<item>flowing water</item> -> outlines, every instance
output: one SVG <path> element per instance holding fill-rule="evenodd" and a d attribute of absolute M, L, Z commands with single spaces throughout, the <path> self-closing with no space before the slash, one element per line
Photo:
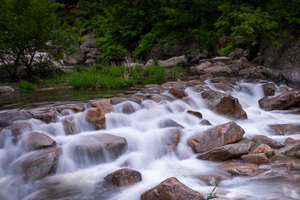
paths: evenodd
<path fill-rule="evenodd" d="M 226 175 L 219 167 L 222 162 L 212 162 L 196 159 L 196 155 L 187 144 L 188 139 L 194 135 L 202 132 L 212 127 L 199 124 L 199 118 L 189 114 L 185 111 L 190 110 L 201 112 L 204 119 L 209 120 L 213 126 L 222 124 L 233 120 L 225 116 L 217 114 L 209 108 L 202 98 L 197 87 L 189 87 L 184 90 L 190 97 L 186 100 L 176 99 L 166 91 L 161 94 L 166 100 L 157 103 L 151 100 L 144 100 L 140 104 L 129 100 L 118 104 L 113 105 L 114 111 L 106 114 L 106 129 L 100 130 L 94 130 L 92 126 L 85 121 L 86 112 L 72 114 L 76 122 L 75 130 L 76 134 L 67 136 L 61 122 L 66 116 L 60 116 L 57 123 L 46 124 L 36 119 L 28 120 L 32 126 L 32 130 L 46 133 L 57 142 L 58 146 L 62 148 L 62 154 L 60 158 L 56 174 L 35 182 L 25 184 L 18 181 L 17 176 L 9 170 L 13 161 L 25 153 L 21 146 L 13 144 L 8 138 L 3 137 L 5 129 L 1 131 L 0 168 L 0 199 L 6 200 L 21 199 L 31 199 L 35 191 L 45 190 L 45 199 L 77 199 L 138 200 L 143 192 L 155 186 L 169 177 L 175 177 L 181 182 L 205 196 L 213 190 L 214 186 L 208 186 L 197 177 L 204 175 Z M 288 136 L 300 140 L 300 135 L 274 136 L 269 133 L 267 126 L 271 124 L 299 124 L 299 114 L 286 111 L 265 111 L 260 108 L 257 101 L 263 97 L 262 83 L 251 83 L 244 81 L 240 81 L 233 86 L 234 90 L 226 92 L 237 98 L 248 116 L 248 120 L 236 120 L 235 122 L 245 130 L 244 139 L 249 139 L 258 134 L 267 136 L 282 143 Z M 298 188 L 300 184 L 296 185 L 283 178 L 260 179 L 257 175 L 252 177 L 232 177 L 219 183 L 218 187 L 228 192 L 220 196 L 229 199 L 234 199 L 238 197 L 242 197 L 248 200 L 265 200 L 274 198 L 291 199 L 300 199 L 296 189 L 287 198 L 285 188 Z M 126 138 L 128 145 L 126 153 L 114 160 L 108 156 L 105 163 L 95 163 L 85 159 L 78 163 L 74 158 L 73 148 L 77 143 L 84 142 L 86 137 L 102 134 L 110 134 Z M 106 175 L 124 167 L 134 169 L 142 173 L 142 181 L 131 186 L 109 189 L 103 185 L 103 180 Z M 165 146 L 163 139 L 164 134 L 175 127 L 170 127 L 163 123 L 171 119 L 181 126 L 180 131 L 182 135 L 175 151 L 169 151 L 162 153 Z M 123 109 L 128 103 L 132 105 L 133 113 L 123 113 Z M 219 91 L 207 79 L 206 86 Z M 270 167 L 267 165 L 260 165 L 261 171 Z M 276 94 L 280 93 L 280 86 L 276 86 Z M 25 135 L 30 131 L 25 129 L 21 135 Z M 295 170 L 294 174 L 300 174 Z"/>

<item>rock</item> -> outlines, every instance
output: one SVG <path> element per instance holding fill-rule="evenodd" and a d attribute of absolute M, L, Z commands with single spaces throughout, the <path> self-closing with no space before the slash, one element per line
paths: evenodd
<path fill-rule="evenodd" d="M 173 120 L 171 119 L 165 119 L 161 121 L 160 121 L 158 125 L 159 125 L 159 128 L 174 127 L 178 127 L 183 128 L 183 126 L 182 126 Z"/>
<path fill-rule="evenodd" d="M 230 86 L 226 84 L 222 83 L 214 83 L 213 85 L 218 89 L 222 90 L 226 92 L 227 91 L 233 91 L 233 88 Z"/>
<path fill-rule="evenodd" d="M 208 126 L 213 125 L 207 120 L 205 119 L 201 121 L 200 124 L 203 125 Z"/>
<path fill-rule="evenodd" d="M 221 165 L 220 168 L 227 172 L 228 173 L 233 176 L 251 176 L 256 175 L 259 169 L 257 165 L 244 163 L 238 163 L 232 162 L 234 163 L 226 163 Z"/>
<path fill-rule="evenodd" d="M 53 147 L 56 145 L 56 141 L 55 141 L 50 137 L 47 135 L 43 133 L 37 132 L 31 132 L 27 134 L 22 139 L 23 144 L 24 144 L 26 149 L 29 151 L 31 151 L 46 148 Z"/>
<path fill-rule="evenodd" d="M 72 116 L 71 116 L 64 118 L 62 121 L 64 130 L 66 135 L 71 135 L 75 134 L 75 128 L 74 117 Z"/>
<path fill-rule="evenodd" d="M 262 56 L 258 56 L 252 60 L 251 63 L 253 63 L 255 65 L 262 65 L 263 61 L 263 57 Z"/>
<path fill-rule="evenodd" d="M 188 200 L 204 200 L 204 197 L 199 193 L 191 189 L 185 185 L 183 184 L 174 177 L 172 177 L 165 180 L 158 185 L 153 188 L 146 191 L 146 192 L 142 193 L 140 199 L 143 200 Z"/>
<path fill-rule="evenodd" d="M 205 100 L 208 105 L 214 108 L 217 113 L 226 115 L 232 118 L 237 119 L 247 119 L 247 115 L 245 111 L 243 110 L 241 105 L 239 103 L 238 99 L 235 98 L 230 95 L 223 93 L 211 90 L 207 90 L 201 93 L 202 96 Z"/>
<path fill-rule="evenodd" d="M 4 130 L 10 130 L 11 132 L 11 136 L 13 136 L 15 138 L 19 137 L 19 136 L 22 132 L 27 131 L 31 129 L 31 124 L 30 124 L 27 122 L 16 122 L 10 125 L 5 127 Z"/>
<path fill-rule="evenodd" d="M 202 153 L 216 148 L 224 145 L 236 142 L 241 140 L 245 132 L 242 128 L 232 121 L 215 127 L 208 130 L 202 133 L 196 135 L 190 138 L 188 141 L 189 146 L 197 153 Z"/>
<path fill-rule="evenodd" d="M 55 107 L 60 114 L 62 111 L 68 109 L 66 110 L 71 110 L 77 113 L 78 112 L 82 112 L 86 109 L 85 108 L 83 104 L 79 105 L 81 104 L 69 104 L 65 105 L 60 105 Z"/>
<path fill-rule="evenodd" d="M 279 150 L 279 153 L 281 153 L 287 156 L 292 157 L 300 158 L 300 144 L 295 144 L 297 145 L 288 145 L 284 147 Z"/>
<path fill-rule="evenodd" d="M 273 154 L 274 150 L 269 146 L 266 144 L 262 144 L 260 145 L 255 149 L 251 152 L 254 153 L 263 153 L 267 155 L 267 157 L 269 157 Z"/>
<path fill-rule="evenodd" d="M 56 147 L 54 148 L 49 148 L 28 153 L 20 157 L 12 163 L 12 166 L 13 170 L 20 174 L 24 181 L 33 181 L 41 179 L 56 172 L 56 169 L 58 165 L 59 158 L 62 152 L 61 148 Z"/>
<path fill-rule="evenodd" d="M 11 93 L 15 91 L 11 86 L 0 86 L 0 93 Z"/>
<path fill-rule="evenodd" d="M 293 107 L 299 107 L 300 105 L 300 91 L 298 90 L 293 90 L 289 91 L 284 91 L 275 97 L 268 97 L 268 96 L 263 98 L 258 101 L 260 108 L 261 108 L 267 111 L 278 110 L 282 110 L 289 109 Z"/>
<path fill-rule="evenodd" d="M 212 59 L 212 62 L 215 63 L 220 62 L 225 64 L 226 65 L 230 64 L 231 60 L 231 58 L 230 57 L 222 56 L 220 57 L 216 57 Z"/>
<path fill-rule="evenodd" d="M 267 163 L 268 161 L 268 159 L 266 155 L 264 154 L 266 153 L 251 153 L 253 154 L 249 154 L 241 156 L 242 159 L 250 163 L 259 165 L 262 164 Z"/>
<path fill-rule="evenodd" d="M 56 108 L 52 107 L 53 108 L 46 108 L 31 110 L 28 111 L 29 114 L 31 114 L 33 118 L 38 119 L 45 122 L 45 123 L 49 123 L 53 122 L 53 123 L 57 121 L 57 112 Z"/>
<path fill-rule="evenodd" d="M 288 137 L 284 142 L 285 145 L 300 145 L 300 140 L 297 140 L 293 138 Z"/>
<path fill-rule="evenodd" d="M 206 60 L 200 60 L 198 67 L 197 65 L 196 68 L 198 70 L 203 70 L 207 68 L 212 66 L 212 63 L 208 60 L 204 59 Z"/>
<path fill-rule="evenodd" d="M 214 66 L 206 68 L 204 70 L 205 73 L 210 73 L 214 75 L 221 76 L 228 76 L 233 74 L 233 72 L 228 66 L 216 65 L 218 66 Z"/>
<path fill-rule="evenodd" d="M 175 97 L 179 99 L 181 99 L 187 96 L 186 95 L 183 91 L 182 91 L 178 89 L 173 88 L 169 90 L 169 93 L 173 95 Z"/>
<path fill-rule="evenodd" d="M 131 185 L 138 182 L 142 181 L 142 175 L 139 171 L 123 168 L 125 169 L 121 169 L 109 174 L 104 178 L 108 183 L 118 186 L 124 186 Z"/>
<path fill-rule="evenodd" d="M 92 164 L 96 164 L 109 161 L 118 157 L 124 153 L 127 149 L 127 142 L 125 138 L 112 135 L 108 134 L 102 134 L 100 135 L 84 136 L 70 143 L 71 150 L 72 154 L 71 156 L 74 160 L 79 166 L 84 166 Z"/>
<path fill-rule="evenodd" d="M 106 118 L 105 115 L 104 111 L 99 107 L 95 108 L 90 108 L 87 110 L 86 119 L 88 122 L 93 123 L 94 123 L 96 128 L 99 129 L 104 129 L 105 127 Z"/>
<path fill-rule="evenodd" d="M 189 110 L 186 112 L 197 117 L 200 119 L 202 119 L 202 114 L 201 113 L 196 111 Z"/>
<path fill-rule="evenodd" d="M 16 121 L 21 120 L 28 120 L 32 118 L 32 116 L 26 112 L 22 111 L 10 111 L 6 112 L 0 113 L 0 130 L 5 127 L 11 124 Z"/>
<path fill-rule="evenodd" d="M 263 84 L 262 86 L 264 94 L 264 96 L 273 96 L 275 93 L 275 88 L 276 90 L 275 85 L 274 83 L 265 83 L 267 84 Z"/>
<path fill-rule="evenodd" d="M 63 62 L 65 63 L 63 64 L 72 65 L 80 63 L 83 63 L 85 58 L 84 51 L 78 47 L 74 47 L 76 48 L 76 52 L 73 54 L 69 56 L 64 56 Z"/>
<path fill-rule="evenodd" d="M 199 179 L 207 185 L 210 186 L 215 186 L 219 185 L 220 182 L 224 180 L 227 180 L 228 178 L 224 176 L 214 174 L 212 175 L 201 175 L 196 177 Z"/>
<path fill-rule="evenodd" d="M 300 134 L 300 129 L 299 125 L 287 124 L 271 124 L 273 125 L 269 125 L 268 128 L 269 128 L 271 133 L 275 135 L 283 135 L 296 134 Z"/>
<path fill-rule="evenodd" d="M 239 48 L 236 49 L 228 55 L 232 60 L 237 60 L 241 57 L 243 56 L 243 49 Z"/>
<path fill-rule="evenodd" d="M 257 135 L 255 136 L 250 140 L 252 141 L 259 145 L 262 144 L 266 144 L 272 148 L 274 149 L 278 149 L 282 147 L 283 145 L 280 143 L 272 139 L 267 137 L 268 136 L 261 135 Z"/>
<path fill-rule="evenodd" d="M 186 66 L 188 63 L 188 61 L 186 56 L 182 55 L 183 56 L 173 57 L 163 61 L 162 60 L 158 60 L 158 65 L 164 67 L 168 67 L 175 66 L 180 63 L 183 62 Z M 148 67 L 148 66 L 155 65 L 155 64 L 154 60 L 150 59 L 151 60 L 148 60 L 145 66 Z"/>
<path fill-rule="evenodd" d="M 169 129 L 163 134 L 165 135 L 161 137 L 161 141 L 163 142 L 164 146 L 163 153 L 166 153 L 171 152 L 175 150 L 180 140 L 182 133 L 180 129 Z"/>
<path fill-rule="evenodd" d="M 109 99 L 104 99 L 100 100 L 91 102 L 91 106 L 94 107 L 98 108 L 98 107 L 102 109 L 105 113 L 109 113 L 113 111 L 112 101 Z"/>
<path fill-rule="evenodd" d="M 248 153 L 248 144 L 244 143 L 236 143 L 234 144 L 230 144 L 219 147 L 214 149 L 197 155 L 198 160 L 199 159 L 213 161 L 224 161 L 236 158 L 238 158 L 243 155 Z"/>

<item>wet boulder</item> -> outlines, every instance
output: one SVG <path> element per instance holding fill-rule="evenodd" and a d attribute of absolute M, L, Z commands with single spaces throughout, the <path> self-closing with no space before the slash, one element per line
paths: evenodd
<path fill-rule="evenodd" d="M 199 159 L 213 161 L 224 161 L 236 158 L 238 158 L 243 155 L 248 153 L 249 152 L 247 143 L 237 143 L 235 144 L 230 144 L 219 147 L 214 149 L 197 155 L 198 160 Z"/>
<path fill-rule="evenodd" d="M 0 113 L 0 130 L 6 126 L 10 125 L 11 124 L 16 121 L 21 120 L 28 120 L 32 118 L 32 116 L 26 112 L 24 111 L 10 111 L 6 112 Z"/>
<path fill-rule="evenodd" d="M 263 84 L 262 87 L 264 94 L 264 96 L 273 96 L 275 93 L 275 88 L 276 90 L 275 85 L 274 83 L 265 83 L 267 84 Z"/>
<path fill-rule="evenodd" d="M 65 104 L 67 105 L 62 105 L 56 106 L 57 111 L 60 113 L 64 112 L 62 111 L 70 110 L 76 113 L 78 112 L 82 112 L 86 109 L 85 108 L 83 104 Z"/>
<path fill-rule="evenodd" d="M 169 93 L 173 95 L 175 97 L 179 99 L 181 99 L 187 96 L 184 92 L 184 91 L 174 88 L 171 88 L 169 91 Z"/>
<path fill-rule="evenodd" d="M 99 100 L 91 102 L 91 106 L 94 107 L 99 108 L 97 107 L 101 108 L 104 112 L 105 113 L 109 113 L 113 111 L 112 101 L 109 99 L 101 99 L 103 100 Z"/>
<path fill-rule="evenodd" d="M 241 156 L 241 158 L 247 162 L 254 164 L 260 165 L 261 164 L 267 163 L 268 161 L 268 159 L 265 153 L 253 153 L 249 154 Z"/>
<path fill-rule="evenodd" d="M 145 192 L 141 194 L 141 200 L 154 200 L 152 199 L 159 200 L 188 200 L 186 199 L 193 200 L 203 200 L 205 199 L 202 194 L 198 192 L 193 190 L 182 183 L 177 179 L 174 177 L 172 177 L 165 180 L 158 185 L 153 188 L 148 190 Z"/>
<path fill-rule="evenodd" d="M 232 118 L 237 119 L 247 119 L 247 115 L 245 111 L 243 109 L 238 100 L 230 95 L 223 93 L 211 90 L 208 90 L 201 93 L 202 96 L 208 105 L 214 108 L 217 113 L 226 115 Z"/>
<path fill-rule="evenodd" d="M 300 134 L 300 126 L 295 124 L 296 125 L 292 124 L 273 124 L 268 126 L 269 130 L 269 132 L 275 135 L 283 135 L 296 134 Z"/>
<path fill-rule="evenodd" d="M 168 129 L 170 130 L 166 130 L 164 134 L 161 138 L 163 145 L 162 153 L 167 154 L 165 153 L 171 152 L 175 150 L 180 140 L 182 133 L 180 130 L 181 129 Z"/>
<path fill-rule="evenodd" d="M 19 137 L 22 133 L 31 129 L 31 124 L 27 122 L 16 122 L 14 123 L 10 124 L 12 125 L 6 126 L 3 130 L 11 131 L 10 132 L 11 134 L 10 135 L 15 138 Z"/>
<path fill-rule="evenodd" d="M 234 143 L 241 140 L 245 132 L 241 127 L 234 122 L 232 121 L 212 128 L 202 133 L 196 135 L 190 138 L 188 141 L 189 146 L 197 153 L 202 153 L 219 147 L 228 144 Z"/>
<path fill-rule="evenodd" d="M 125 169 L 121 169 L 109 174 L 103 179 L 109 183 L 118 186 L 125 186 L 134 184 L 138 182 L 142 181 L 142 174 L 138 171 L 131 169 L 123 168 Z"/>
<path fill-rule="evenodd" d="M 124 153 L 127 149 L 127 142 L 125 138 L 108 134 L 102 134 L 100 135 L 93 135 L 87 136 L 87 135 L 74 139 L 70 144 L 71 152 L 72 152 L 71 156 L 74 161 L 80 166 L 88 166 L 91 164 L 96 164 L 110 161 L 115 159 Z"/>
<path fill-rule="evenodd" d="M 56 108 L 52 107 L 53 108 L 46 108 L 30 110 L 27 112 L 32 115 L 33 118 L 38 119 L 45 122 L 46 123 L 55 123 L 57 120 L 57 112 Z"/>
<path fill-rule="evenodd" d="M 205 68 L 204 71 L 206 73 L 210 73 L 217 76 L 228 76 L 233 74 L 233 71 L 229 66 L 220 64 L 219 63 L 215 63 L 212 67 Z"/>
<path fill-rule="evenodd" d="M 210 174 L 206 175 L 200 175 L 196 177 L 207 185 L 210 186 L 214 186 L 219 185 L 220 182 L 224 180 L 228 180 L 228 178 L 224 176 L 216 174 Z"/>
<path fill-rule="evenodd" d="M 44 133 L 36 132 L 31 132 L 27 134 L 22 138 L 22 142 L 27 150 L 29 151 L 41 149 L 46 148 L 53 147 L 56 145 L 56 141 L 55 141 L 50 137 Z"/>
<path fill-rule="evenodd" d="M 71 135 L 75 134 L 76 130 L 75 132 L 75 123 L 74 118 L 73 116 L 69 116 L 67 117 L 62 120 L 63 127 L 66 135 Z"/>
<path fill-rule="evenodd" d="M 257 174 L 259 170 L 258 166 L 254 164 L 242 163 L 230 162 L 232 163 L 226 163 L 221 165 L 220 168 L 227 172 L 229 174 L 233 176 L 252 176 Z"/>
<path fill-rule="evenodd" d="M 257 146 L 261 144 L 266 144 L 270 146 L 270 147 L 274 149 L 278 149 L 282 147 L 283 145 L 280 143 L 266 136 L 262 135 L 257 135 L 255 136 L 250 140 L 257 144 Z"/>
<path fill-rule="evenodd" d="M 208 120 L 204 119 L 202 121 L 201 120 L 199 124 L 207 126 L 211 126 L 212 125 Z"/>
<path fill-rule="evenodd" d="M 200 119 L 202 119 L 202 114 L 201 113 L 196 111 L 188 110 L 187 113 L 195 116 L 199 118 Z"/>
<path fill-rule="evenodd" d="M 260 108 L 261 108 L 267 111 L 278 110 L 284 110 L 289 109 L 295 107 L 299 107 L 300 105 L 300 92 L 299 90 L 295 90 L 287 91 L 286 90 L 274 97 L 271 97 L 267 96 L 263 98 L 258 101 Z"/>
<path fill-rule="evenodd" d="M 89 122 L 94 124 L 97 129 L 104 129 L 105 127 L 105 123 L 106 121 L 105 112 L 99 107 L 95 108 L 89 108 L 87 111 L 86 116 L 86 120 Z"/>
<path fill-rule="evenodd" d="M 62 152 L 61 148 L 56 147 L 54 148 L 49 148 L 28 153 L 20 157 L 12 163 L 12 168 L 15 172 L 19 173 L 23 180 L 26 181 L 32 181 L 41 179 L 56 172 L 56 171 L 58 164 L 59 158 Z"/>

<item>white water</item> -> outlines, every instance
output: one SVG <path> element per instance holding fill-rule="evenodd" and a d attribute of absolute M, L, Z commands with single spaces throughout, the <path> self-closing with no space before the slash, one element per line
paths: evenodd
<path fill-rule="evenodd" d="M 29 120 L 33 130 L 48 133 L 57 143 L 63 149 L 56 174 L 39 181 L 21 185 L 16 176 L 9 171 L 10 167 L 13 161 L 25 153 L 20 144 L 15 145 L 10 142 L 7 130 L 3 129 L 1 133 L 0 150 L 0 199 L 6 200 L 23 199 L 30 200 L 34 195 L 35 188 L 42 188 L 51 191 L 61 198 L 66 194 L 75 196 L 74 199 L 88 199 L 127 200 L 138 200 L 143 192 L 155 186 L 169 177 L 175 177 L 190 188 L 199 192 L 204 196 L 214 188 L 206 185 L 196 176 L 210 174 L 225 175 L 218 167 L 221 163 L 205 161 L 196 159 L 196 155 L 187 144 L 188 139 L 192 136 L 213 127 L 199 124 L 200 119 L 185 112 L 189 110 L 198 111 L 203 114 L 203 119 L 209 120 L 213 126 L 219 125 L 233 120 L 225 116 L 214 113 L 206 104 L 196 88 L 191 87 L 184 89 L 190 99 L 184 101 L 176 99 L 166 92 L 162 94 L 171 99 L 169 102 L 165 100 L 159 103 L 149 100 L 145 100 L 140 104 L 129 101 L 114 105 L 114 112 L 106 114 L 106 130 L 93 130 L 92 126 L 85 121 L 85 112 L 74 114 L 76 135 L 66 136 L 61 122 L 46 124 L 34 119 Z M 273 136 L 268 133 L 267 126 L 271 124 L 299 123 L 299 114 L 294 114 L 283 111 L 264 111 L 259 108 L 258 101 L 263 95 L 261 83 L 251 83 L 241 82 L 234 86 L 234 91 L 226 92 L 237 98 L 248 116 L 248 120 L 235 120 L 245 131 L 244 139 L 249 139 L 258 134 L 267 136 L 282 143 L 288 136 L 300 140 L 300 135 L 278 136 Z M 72 156 L 72 149 L 77 143 L 85 142 L 85 137 L 107 133 L 126 138 L 128 145 L 127 152 L 114 161 L 107 157 L 107 163 L 92 164 L 85 160 L 83 166 L 77 164 Z M 233 177 L 220 183 L 219 188 L 228 191 L 227 195 L 220 196 L 229 199 L 243 197 L 249 200 L 262 200 L 275 198 L 290 199 L 284 195 L 286 182 L 262 180 L 255 177 Z M 101 186 L 105 176 L 112 172 L 125 167 L 132 168 L 142 173 L 142 181 L 133 185 L 110 191 Z M 175 152 L 168 151 L 166 155 L 161 153 L 164 147 L 162 136 L 173 127 L 164 127 L 165 121 L 171 119 L 181 125 L 181 138 Z M 135 111 L 131 114 L 122 113 L 123 105 L 129 103 Z M 290 198 L 295 200 L 300 197 L 294 193 Z M 207 85 L 213 89 L 218 91 L 208 80 Z M 58 121 L 62 121 L 65 117 L 60 117 Z M 24 130 L 24 136 L 30 130 Z M 276 93 L 280 93 L 278 85 Z"/>

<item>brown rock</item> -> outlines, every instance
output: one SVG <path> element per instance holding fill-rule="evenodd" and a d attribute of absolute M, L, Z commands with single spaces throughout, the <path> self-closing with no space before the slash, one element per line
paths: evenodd
<path fill-rule="evenodd" d="M 214 83 L 214 86 L 218 89 L 225 91 L 233 91 L 233 88 L 230 86 L 226 84 L 222 83 Z"/>
<path fill-rule="evenodd" d="M 224 145 L 236 142 L 242 139 L 242 138 L 244 134 L 245 133 L 243 129 L 234 122 L 229 122 L 224 124 L 223 124 L 210 129 L 204 132 L 194 136 L 189 139 L 188 143 L 191 147 L 196 153 L 202 153 L 216 148 Z"/>
<path fill-rule="evenodd" d="M 66 134 L 67 135 L 71 135 L 75 134 L 75 130 L 74 117 L 72 116 L 68 117 L 67 117 L 62 120 L 64 130 Z"/>
<path fill-rule="evenodd" d="M 219 76 L 228 76 L 233 74 L 233 72 L 226 64 L 225 66 L 221 65 L 214 65 L 214 66 L 206 68 L 204 70 L 205 73 L 209 73 Z"/>
<path fill-rule="evenodd" d="M 107 182 L 117 186 L 124 186 L 131 185 L 135 183 L 140 182 L 142 179 L 142 174 L 139 172 L 135 170 L 129 169 L 123 168 L 125 169 L 121 169 L 109 174 L 104 178 Z"/>
<path fill-rule="evenodd" d="M 226 115 L 235 119 L 247 119 L 247 115 L 245 111 L 243 110 L 241 105 L 239 103 L 238 99 L 224 93 L 218 92 L 212 90 L 208 90 L 201 93 L 202 97 L 204 98 L 207 103 L 207 104 L 215 109 L 217 113 Z"/>
<path fill-rule="evenodd" d="M 209 126 L 212 125 L 208 120 L 205 119 L 201 121 L 200 124 L 203 125 Z"/>
<path fill-rule="evenodd" d="M 259 170 L 257 165 L 252 164 L 240 163 L 225 163 L 220 166 L 221 168 L 222 169 L 228 173 L 234 176 L 251 176 L 255 175 L 258 171 Z"/>
<path fill-rule="evenodd" d="M 47 135 L 43 133 L 37 132 L 31 132 L 25 136 L 22 140 L 27 150 L 32 151 L 32 150 L 36 150 L 46 148 L 53 147 L 57 144 L 56 143 L 52 138 Z"/>
<path fill-rule="evenodd" d="M 296 134 L 300 134 L 300 127 L 298 125 L 288 124 L 275 124 L 267 126 L 269 127 L 271 133 L 277 135 L 281 135 Z"/>
<path fill-rule="evenodd" d="M 278 149 L 282 147 L 283 145 L 280 143 L 266 136 L 262 135 L 258 135 L 254 136 L 251 140 L 252 141 L 259 145 L 262 144 L 266 144 L 272 148 L 274 149 Z"/>
<path fill-rule="evenodd" d="M 199 193 L 191 189 L 185 185 L 183 184 L 174 177 L 172 177 L 165 180 L 158 185 L 153 188 L 148 190 L 142 194 L 140 199 L 143 200 L 188 200 L 204 200 L 204 197 Z"/>
<path fill-rule="evenodd" d="M 198 178 L 206 184 L 206 185 L 211 186 L 215 186 L 219 185 L 220 182 L 224 180 L 226 180 L 229 178 L 219 175 L 201 175 L 196 177 Z"/>
<path fill-rule="evenodd" d="M 29 123 L 25 122 L 16 122 L 4 128 L 4 130 L 8 130 L 11 131 L 11 136 L 14 136 L 12 137 L 17 138 L 22 132 L 26 130 L 30 130 L 31 129 L 31 125 Z"/>
<path fill-rule="evenodd" d="M 241 156 L 242 159 L 250 163 L 259 165 L 262 164 L 267 163 L 268 161 L 268 160 L 267 156 L 263 153 L 251 153 L 253 154 L 249 154 Z"/>
<path fill-rule="evenodd" d="M 263 84 L 262 86 L 264 94 L 264 96 L 273 96 L 275 93 L 275 84 L 273 83 L 265 83 L 267 84 Z"/>
<path fill-rule="evenodd" d="M 254 148 L 253 153 L 262 153 L 266 154 L 267 157 L 271 157 L 269 156 L 273 155 L 274 150 L 269 146 L 265 144 L 263 144 L 259 145 L 255 150 Z"/>
<path fill-rule="evenodd" d="M 86 115 L 86 120 L 91 123 L 94 123 L 96 128 L 99 129 L 104 129 L 105 127 L 105 122 L 106 120 L 104 111 L 99 107 L 97 108 L 89 108 Z"/>
<path fill-rule="evenodd" d="M 275 97 L 265 97 L 259 100 L 259 106 L 263 109 L 267 111 L 276 110 L 282 110 L 289 109 L 293 107 L 296 107 L 300 105 L 300 91 L 298 90 L 292 90 L 290 91 L 284 91 L 280 94 Z"/>
<path fill-rule="evenodd" d="M 100 100 L 91 102 L 91 106 L 93 107 L 100 108 L 105 112 L 103 113 L 109 113 L 113 111 L 112 102 L 111 100 L 107 99 L 104 99 Z"/>
<path fill-rule="evenodd" d="M 231 144 L 225 145 L 209 151 L 200 154 L 196 157 L 199 159 L 207 160 L 212 161 L 222 161 L 238 158 L 242 155 L 247 154 L 249 150 L 248 149 L 248 144 L 244 143 L 237 143 L 235 144 Z"/>
<path fill-rule="evenodd" d="M 230 64 L 231 60 L 231 58 L 229 57 L 222 56 L 218 57 L 214 57 L 212 60 L 213 64 L 214 63 L 220 62 L 225 64 L 226 65 Z"/>
<path fill-rule="evenodd" d="M 284 144 L 289 145 L 300 145 L 300 140 L 298 140 L 288 137 L 284 142 Z"/>
<path fill-rule="evenodd" d="M 197 117 L 201 119 L 202 119 L 202 114 L 201 113 L 196 111 L 189 110 L 186 112 Z"/>
<path fill-rule="evenodd" d="M 56 147 L 54 148 L 49 148 L 41 150 L 31 152 L 24 155 L 15 160 L 12 165 L 14 170 L 18 173 L 20 173 L 24 181 L 32 181 L 44 178 L 45 177 L 54 173 L 55 173 L 56 169 L 58 165 L 59 158 L 62 152 L 61 148 Z"/>
<path fill-rule="evenodd" d="M 22 111 L 7 111 L 9 112 L 4 112 L 0 113 L 0 130 L 4 127 L 5 127 L 11 124 L 16 121 L 21 120 L 27 120 L 32 118 L 32 116 L 26 112 Z"/>
<path fill-rule="evenodd" d="M 161 121 L 160 121 L 158 125 L 159 125 L 160 128 L 173 127 L 178 127 L 183 128 L 183 126 L 182 126 L 173 120 L 171 119 L 165 119 Z"/>
<path fill-rule="evenodd" d="M 29 114 L 31 114 L 33 118 L 41 120 L 45 122 L 46 123 L 56 122 L 57 120 L 57 112 L 56 108 L 52 107 L 53 108 L 47 108 L 32 110 L 28 111 Z"/>
<path fill-rule="evenodd" d="M 169 93 L 173 95 L 175 97 L 179 99 L 183 99 L 181 98 L 186 97 L 186 94 L 181 90 L 173 88 L 172 87 L 169 91 Z"/>
<path fill-rule="evenodd" d="M 72 111 L 77 113 L 78 112 L 83 112 L 85 109 L 84 105 L 80 104 L 65 104 L 67 105 L 62 105 L 56 106 L 57 111 L 61 113 L 64 110 L 72 110 Z"/>

